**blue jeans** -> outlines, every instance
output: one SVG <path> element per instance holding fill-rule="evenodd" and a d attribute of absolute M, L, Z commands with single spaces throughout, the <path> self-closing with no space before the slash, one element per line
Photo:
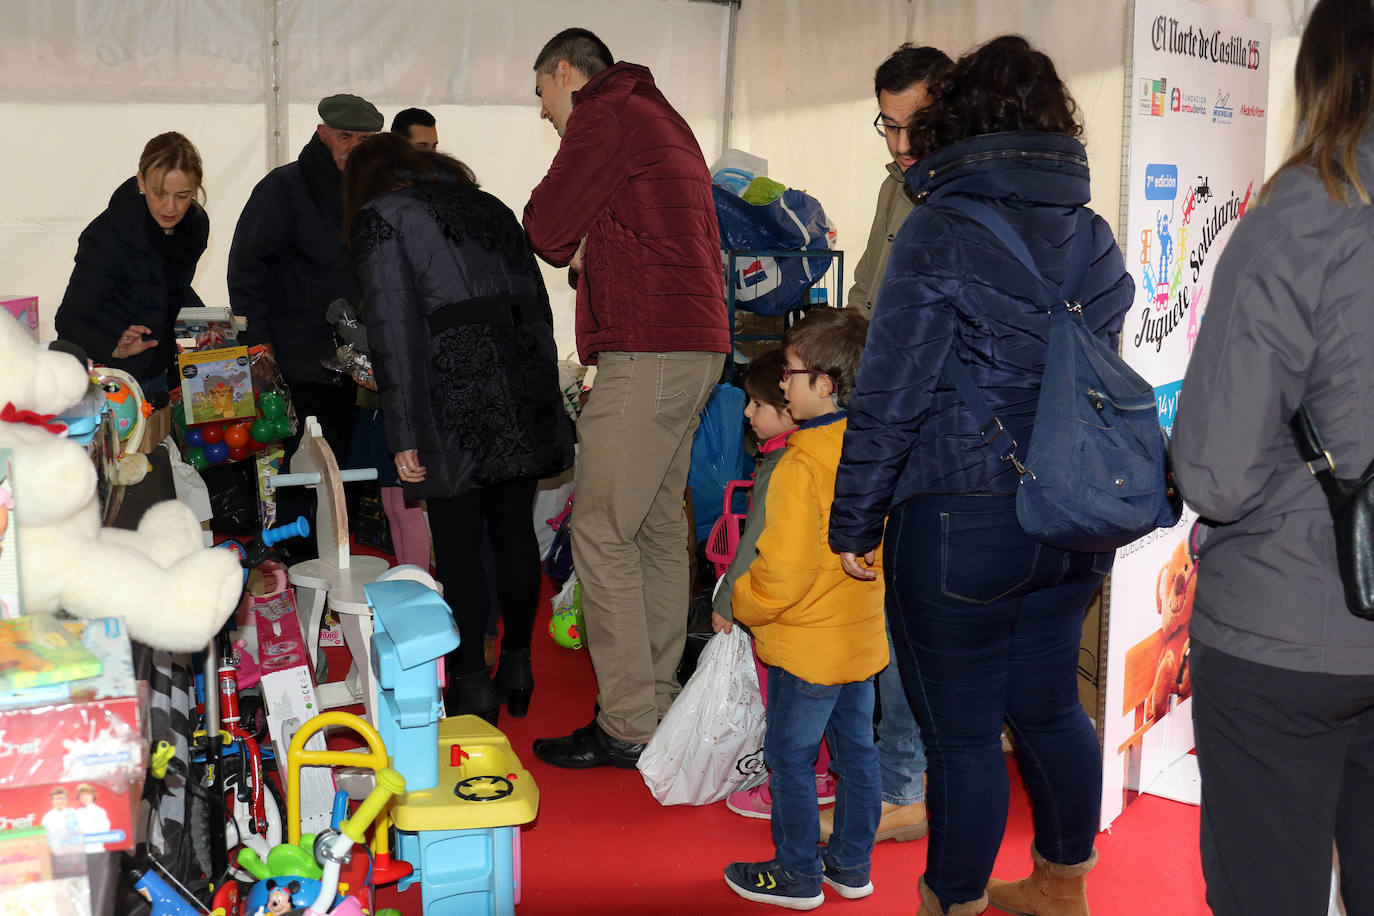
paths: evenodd
<path fill-rule="evenodd" d="M 891 662 L 877 677 L 877 687 L 881 708 L 876 730 L 883 802 L 900 806 L 917 804 L 925 799 L 924 776 L 927 764 L 925 749 L 920 732 L 904 690 L 892 640 L 891 614 L 889 609 L 887 632 Z"/>
<path fill-rule="evenodd" d="M 999 736 L 1004 719 L 1012 729 L 1032 809 L 1036 850 L 1050 862 L 1076 865 L 1089 857 L 1098 828 L 1102 777 L 1101 752 L 1094 726 L 1082 708 L 1077 691 L 1077 658 L 1085 609 L 1112 564 L 1114 553 L 1078 553 L 1051 548 L 1027 537 L 1017 523 L 1013 496 L 937 495 L 911 498 L 890 512 L 884 547 L 886 584 L 896 656 L 911 707 L 920 726 L 929 759 L 930 838 L 925 880 L 945 908 L 982 896 L 1005 830 L 1010 785 Z"/>
<path fill-rule="evenodd" d="M 819 826 L 814 763 L 823 736 L 828 740 L 837 781 L 834 829 L 827 852 L 840 868 L 868 868 L 881 808 L 881 794 L 877 755 L 873 740 L 874 679 L 836 685 L 815 685 L 773 665 L 768 668 L 768 701 L 764 753 L 769 768 L 772 799 L 771 826 L 777 859 L 785 870 L 797 875 L 820 880 Z"/>

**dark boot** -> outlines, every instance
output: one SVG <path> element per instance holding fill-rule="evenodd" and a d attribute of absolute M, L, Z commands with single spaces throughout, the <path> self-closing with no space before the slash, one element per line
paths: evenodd
<path fill-rule="evenodd" d="M 497 692 L 501 700 L 506 702 L 509 715 L 516 717 L 523 717 L 527 714 L 534 685 L 531 664 L 531 650 L 526 648 L 514 650 L 503 650 L 500 655 L 500 661 L 494 681 Z"/>
<path fill-rule="evenodd" d="M 536 757 L 546 763 L 564 768 L 577 769 L 606 766 L 628 769 L 636 768 L 639 757 L 645 747 L 645 743 L 633 743 L 612 737 L 604 731 L 595 720 L 565 737 L 534 739 L 532 749 Z"/>
<path fill-rule="evenodd" d="M 495 687 L 486 670 L 482 670 L 460 675 L 450 675 L 444 698 L 445 709 L 448 716 L 465 715 L 469 714 L 479 716 L 493 725 L 498 725 L 500 701 Z"/>
<path fill-rule="evenodd" d="M 988 881 L 987 894 L 992 906 L 1009 913 L 1025 916 L 1088 916 L 1089 912 L 1085 890 L 1085 877 L 1097 863 L 1098 855 L 1095 849 L 1085 861 L 1074 864 L 1061 864 L 1048 861 L 1032 845 L 1033 871 L 1029 877 L 1016 881 L 1006 881 L 993 878 Z"/>

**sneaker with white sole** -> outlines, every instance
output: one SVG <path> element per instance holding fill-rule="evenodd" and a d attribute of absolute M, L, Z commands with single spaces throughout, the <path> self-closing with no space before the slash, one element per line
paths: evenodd
<path fill-rule="evenodd" d="M 735 862 L 728 866 L 724 872 L 727 885 L 740 896 L 749 900 L 795 910 L 809 910 L 820 906 L 824 901 L 821 879 L 796 875 L 785 870 L 777 861 L 757 863 Z"/>
<path fill-rule="evenodd" d="M 834 889 L 845 899 L 860 899 L 873 893 L 874 887 L 870 879 L 870 871 L 868 867 L 846 869 L 837 866 L 829 855 L 822 855 L 822 882 Z"/>
<path fill-rule="evenodd" d="M 766 780 L 763 784 L 746 790 L 737 791 L 729 795 L 726 800 L 726 805 L 728 809 L 744 817 L 760 819 L 771 819 L 771 793 L 769 784 Z"/>
<path fill-rule="evenodd" d="M 837 780 L 832 773 L 827 772 L 816 776 L 816 781 L 818 804 L 823 805 L 835 803 Z"/>

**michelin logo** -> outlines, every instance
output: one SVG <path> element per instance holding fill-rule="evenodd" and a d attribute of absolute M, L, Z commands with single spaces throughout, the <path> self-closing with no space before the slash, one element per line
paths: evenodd
<path fill-rule="evenodd" d="M 1145 199 L 1150 200 L 1172 200 L 1177 197 L 1178 183 L 1178 171 L 1177 166 L 1170 164 L 1148 164 L 1145 173 Z"/>

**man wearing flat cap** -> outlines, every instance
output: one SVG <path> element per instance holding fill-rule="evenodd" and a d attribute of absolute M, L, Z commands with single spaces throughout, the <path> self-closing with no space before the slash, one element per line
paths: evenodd
<path fill-rule="evenodd" d="M 356 392 L 352 382 L 320 365 L 335 354 L 334 331 L 324 316 L 330 303 L 341 298 L 356 307 L 362 295 L 352 261 L 341 240 L 342 172 L 349 154 L 366 136 L 383 128 L 384 118 L 372 103 L 355 95 L 339 94 L 322 99 L 318 107 L 321 123 L 296 160 L 271 171 L 256 185 L 241 214 L 229 253 L 228 284 L 231 308 L 248 320 L 247 333 L 239 336 L 247 345 L 269 343 L 288 384 L 299 420 L 316 415 L 341 467 L 347 467 L 348 448 L 354 429 Z M 297 442 L 285 443 L 289 455 Z"/>

